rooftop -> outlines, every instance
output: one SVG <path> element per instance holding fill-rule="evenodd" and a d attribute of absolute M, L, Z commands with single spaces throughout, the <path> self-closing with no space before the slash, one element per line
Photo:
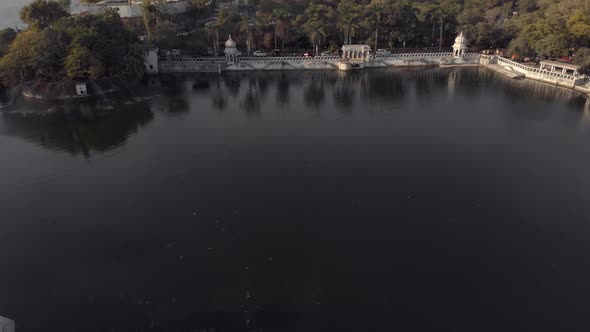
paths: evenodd
<path fill-rule="evenodd" d="M 553 60 L 544 60 L 539 62 L 542 65 L 547 65 L 562 68 L 573 70 L 579 70 L 580 68 L 581 67 L 572 63 L 559 61 Z"/>

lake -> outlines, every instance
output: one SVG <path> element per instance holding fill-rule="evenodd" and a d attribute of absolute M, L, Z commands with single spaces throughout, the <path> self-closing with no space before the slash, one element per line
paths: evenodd
<path fill-rule="evenodd" d="M 590 326 L 590 112 L 586 99 L 574 92 L 530 81 L 512 80 L 482 68 L 422 69 L 409 70 L 388 69 L 346 73 L 320 71 L 205 74 L 153 78 L 117 98 L 92 104 L 20 105 L 0 117 L 0 315 L 17 320 L 17 331 L 479 331 L 587 331 Z"/>

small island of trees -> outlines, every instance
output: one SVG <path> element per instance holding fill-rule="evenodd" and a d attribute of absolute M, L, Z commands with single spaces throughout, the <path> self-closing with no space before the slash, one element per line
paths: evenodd
<path fill-rule="evenodd" d="M 142 75 L 144 70 L 142 49 L 137 40 L 124 26 L 117 12 L 113 10 L 107 10 L 97 15 L 81 15 L 73 16 L 69 14 L 69 0 L 52 1 L 36 0 L 21 9 L 20 16 L 22 21 L 28 25 L 27 29 L 18 33 L 12 29 L 0 30 L 0 77 L 2 82 L 9 85 L 18 82 L 32 81 L 49 82 L 82 79 L 91 79 L 119 75 L 123 73 L 138 76 Z"/>

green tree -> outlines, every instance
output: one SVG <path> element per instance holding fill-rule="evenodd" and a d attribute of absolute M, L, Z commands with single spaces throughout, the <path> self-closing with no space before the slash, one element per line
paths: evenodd
<path fill-rule="evenodd" d="M 247 51 L 247 55 L 250 56 L 251 54 L 251 50 L 254 45 L 254 24 L 251 20 L 247 15 L 242 15 L 239 25 L 239 34 L 240 38 L 246 40 Z"/>
<path fill-rule="evenodd" d="M 533 47 L 538 54 L 545 57 L 559 57 L 567 55 L 568 49 L 568 45 L 565 38 L 563 36 L 555 34 L 550 34 L 535 42 Z"/>
<path fill-rule="evenodd" d="M 40 30 L 31 28 L 26 31 L 18 34 L 16 38 L 1 61 L 0 67 L 4 77 L 10 75 L 17 77 L 20 81 L 33 80 L 58 81 L 63 75 L 63 60 L 65 51 L 60 40 L 58 38 L 58 32 L 50 28 Z"/>
<path fill-rule="evenodd" d="M 429 13 L 432 18 L 433 22 L 437 22 L 439 25 L 439 51 L 441 51 L 445 32 L 450 31 L 454 31 L 453 27 L 458 14 L 461 12 L 461 6 L 454 0 L 448 0 L 438 3 L 432 3 L 429 9 Z"/>
<path fill-rule="evenodd" d="M 11 28 L 8 28 L 0 30 L 0 56 L 1 58 L 8 49 L 13 40 L 15 39 L 17 34 L 15 30 Z"/>
<path fill-rule="evenodd" d="M 359 27 L 358 23 L 361 17 L 362 17 L 361 8 L 356 2 L 355 0 L 342 0 L 338 5 L 336 12 L 338 20 L 337 24 L 339 29 L 343 32 L 344 36 L 344 44 L 351 44 L 355 32 Z"/>
<path fill-rule="evenodd" d="M 589 75 L 590 73 L 590 48 L 588 48 L 584 47 L 577 50 L 574 57 L 574 63 L 580 66 L 580 73 L 587 75 Z"/>
<path fill-rule="evenodd" d="M 69 51 L 64 63 L 65 69 L 68 77 L 72 79 L 77 79 L 90 78 L 95 79 L 104 76 L 106 69 L 99 59 L 96 59 L 95 55 L 87 48 L 83 46 L 74 46 Z"/>
<path fill-rule="evenodd" d="M 213 42 L 213 48 L 214 54 L 216 57 L 218 53 L 220 33 L 222 33 L 224 29 L 230 18 L 229 12 L 225 9 L 219 10 L 218 20 L 207 23 L 206 27 L 208 35 L 212 38 Z"/>
<path fill-rule="evenodd" d="M 107 10 L 99 15 L 67 16 L 62 18 L 51 27 L 47 27 L 42 30 L 32 26 L 25 31 L 18 34 L 0 63 L 0 69 L 4 75 L 14 77 L 21 81 L 32 80 L 59 81 L 68 78 L 93 78 L 124 73 L 136 74 L 139 69 L 138 63 L 143 67 L 143 52 L 133 45 L 137 41 L 125 28 L 118 14 L 113 10 Z"/>
<path fill-rule="evenodd" d="M 533 55 L 533 51 L 532 50 L 528 44 L 525 38 L 521 36 L 519 36 L 511 41 L 508 47 L 508 48 L 507 52 L 509 56 L 516 55 L 520 57 L 524 57 L 528 56 Z"/>
<path fill-rule="evenodd" d="M 519 15 L 521 15 L 533 12 L 537 10 L 539 6 L 539 5 L 538 1 L 534 0 L 517 0 L 516 3 L 516 8 L 518 12 Z"/>
<path fill-rule="evenodd" d="M 34 0 L 34 1 L 20 10 L 20 20 L 25 23 L 40 29 L 51 26 L 61 18 L 69 15 L 68 11 L 64 8 L 62 3 L 52 0 L 47 1 L 43 0 Z"/>
<path fill-rule="evenodd" d="M 382 25 L 382 17 L 387 7 L 386 3 L 382 0 L 372 0 L 369 4 L 366 12 L 368 16 L 369 20 L 368 25 L 373 27 L 375 32 L 374 39 L 374 43 L 375 52 L 378 48 L 379 38 L 379 31 Z"/>
<path fill-rule="evenodd" d="M 569 33 L 572 38 L 577 44 L 582 45 L 587 45 L 590 41 L 590 18 L 587 13 L 581 10 L 576 10 L 568 19 L 566 23 Z"/>
<path fill-rule="evenodd" d="M 410 2 L 405 4 L 400 4 L 392 8 L 393 10 L 385 16 L 385 22 L 390 28 L 390 41 L 397 40 L 402 43 L 404 49 L 405 48 L 406 42 L 415 37 L 415 30 L 417 22 L 417 18 Z"/>
<path fill-rule="evenodd" d="M 144 75 L 145 71 L 144 54 L 144 49 L 140 44 L 134 43 L 128 46 L 128 50 L 122 59 L 121 66 L 123 72 L 133 76 L 136 78 L 140 78 Z"/>
<path fill-rule="evenodd" d="M 71 0 L 56 0 L 57 3 L 63 8 L 67 11 L 69 11 L 71 7 Z"/>
<path fill-rule="evenodd" d="M 534 50 L 536 54 L 546 57 L 556 57 L 561 56 L 567 53 L 568 43 L 567 35 L 564 31 L 565 27 L 561 26 L 550 19 L 538 19 L 535 23 L 527 26 L 522 33 L 523 38 L 524 38 L 529 46 Z"/>
<path fill-rule="evenodd" d="M 319 55 L 319 47 L 325 40 L 326 36 L 326 32 L 324 27 L 321 23 L 317 22 L 309 22 L 304 28 L 308 35 L 309 39 L 313 46 L 316 56 Z"/>
<path fill-rule="evenodd" d="M 302 17 L 303 23 L 301 27 L 303 32 L 307 35 L 315 51 L 316 55 L 319 55 L 319 48 L 321 44 L 325 42 L 329 30 L 333 24 L 334 16 L 334 10 L 330 7 L 322 4 L 318 4 L 311 2 Z"/>
<path fill-rule="evenodd" d="M 36 53 L 35 47 L 40 43 L 42 37 L 40 29 L 30 28 L 29 29 L 17 35 L 15 39 L 10 46 L 5 56 L 0 59 L 0 69 L 3 77 L 12 76 L 21 81 L 32 79 L 36 75 L 33 66 L 32 54 Z"/>
<path fill-rule="evenodd" d="M 282 49 L 284 49 L 284 45 L 286 41 L 288 41 L 289 36 L 290 22 L 289 12 L 283 8 L 278 9 L 274 9 L 272 13 L 272 18 L 274 22 L 274 39 L 275 49 L 278 49 L 277 42 L 277 38 L 281 39 L 282 45 Z"/>

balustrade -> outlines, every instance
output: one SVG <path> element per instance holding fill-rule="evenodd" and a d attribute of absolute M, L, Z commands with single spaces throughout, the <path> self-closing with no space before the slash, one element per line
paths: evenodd
<path fill-rule="evenodd" d="M 531 72 L 536 73 L 542 76 L 548 76 L 568 80 L 573 81 L 577 80 L 575 76 L 563 74 L 561 73 L 548 71 L 546 70 L 528 66 L 526 66 L 517 62 L 507 59 L 500 57 L 496 57 L 497 61 L 508 65 L 514 67 L 519 68 L 527 72 Z"/>

